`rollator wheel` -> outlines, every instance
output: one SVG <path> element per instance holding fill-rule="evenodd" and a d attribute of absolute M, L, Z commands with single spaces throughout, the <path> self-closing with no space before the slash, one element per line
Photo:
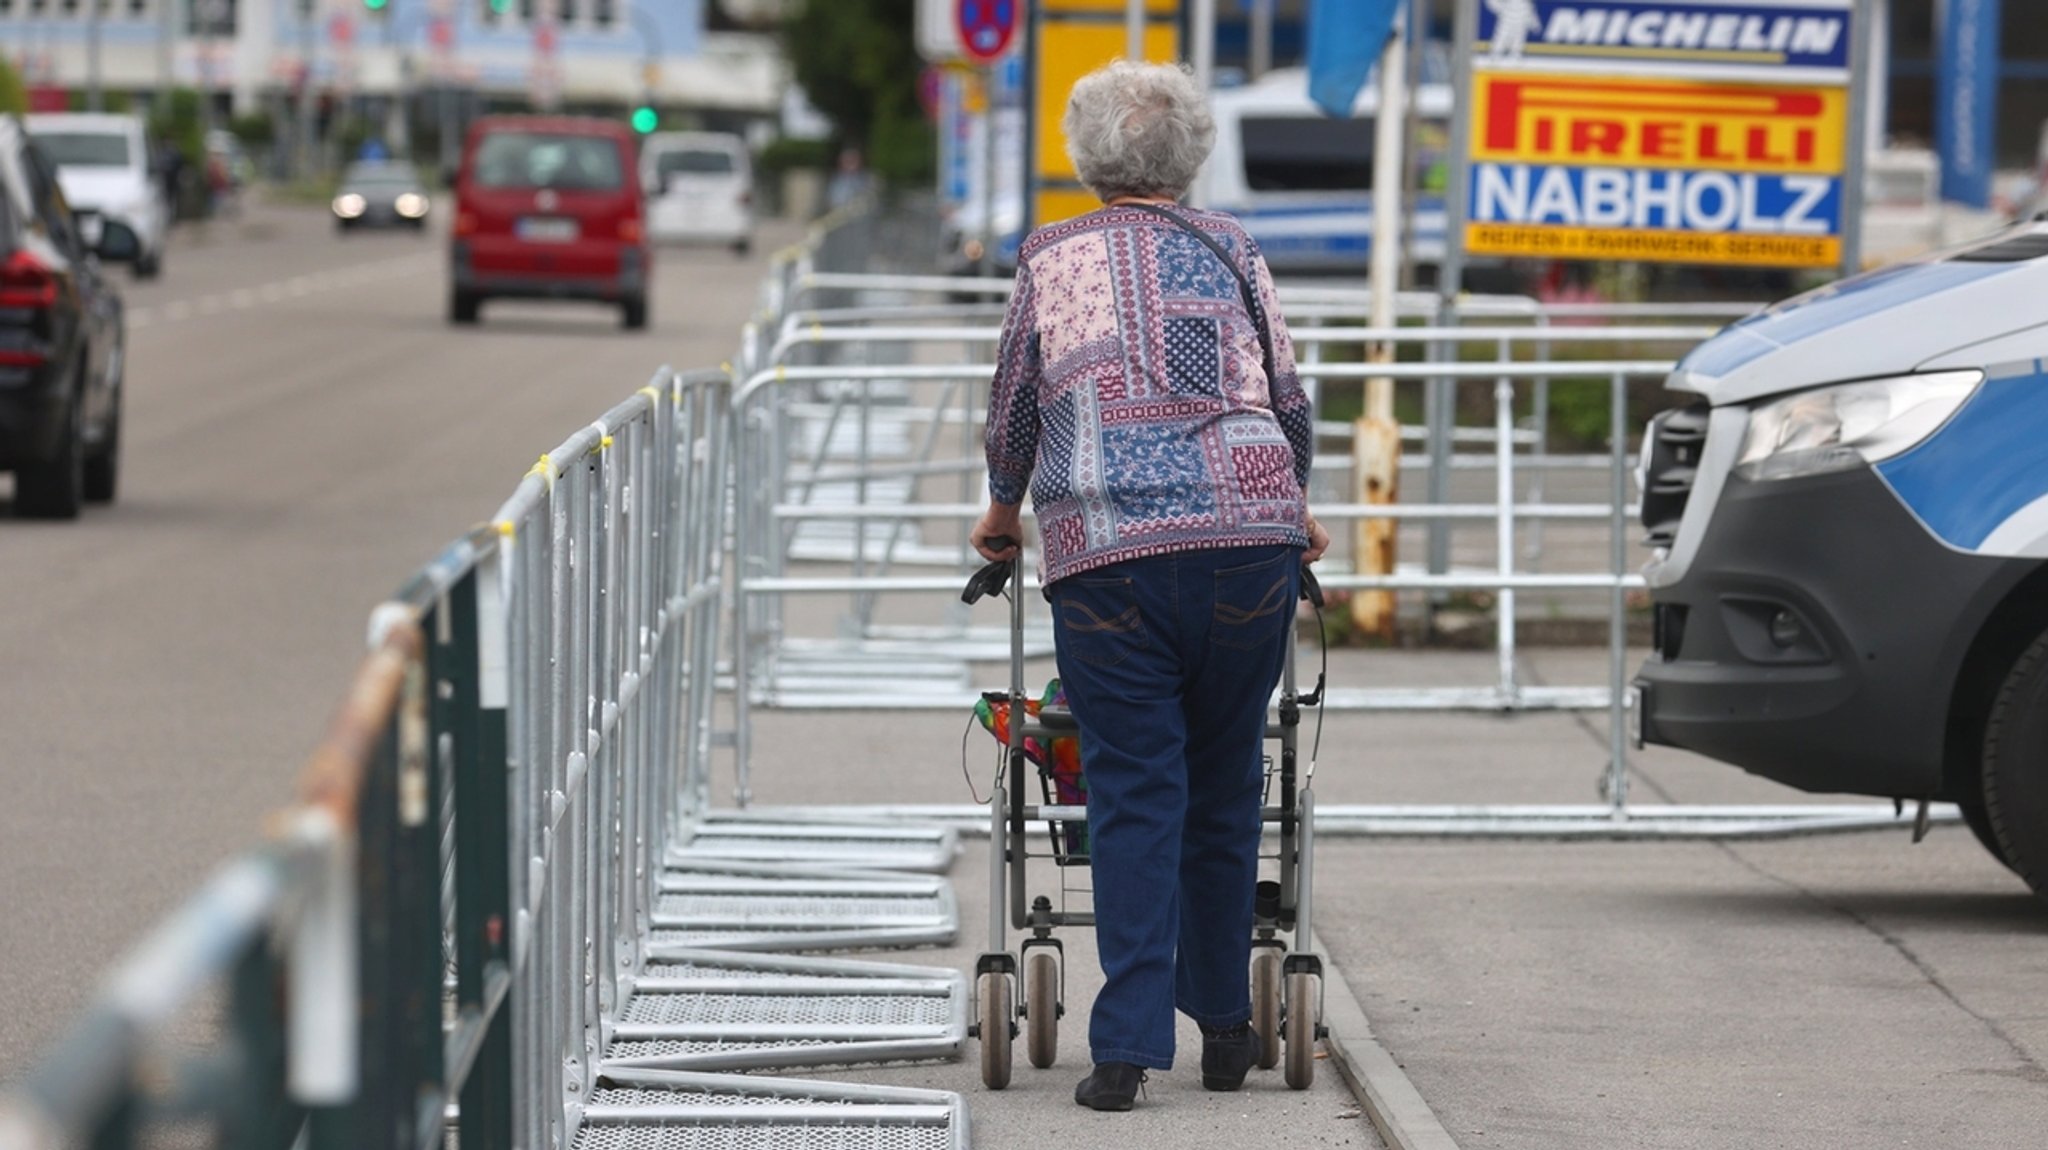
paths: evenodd
<path fill-rule="evenodd" d="M 1026 988 L 1025 1007 L 1028 1058 L 1032 1066 L 1039 1069 L 1048 1069 L 1056 1063 L 1058 1043 L 1059 993 L 1059 974 L 1057 961 L 1053 955 L 1042 950 L 1032 954 L 1026 961 Z"/>
<path fill-rule="evenodd" d="M 997 972 L 987 972 L 978 976 L 976 998 L 979 1009 L 978 1017 L 981 1055 L 981 1076 L 986 1087 L 992 1090 L 1005 1089 L 1011 1080 L 1013 1024 L 1011 984 L 1007 975 Z"/>
<path fill-rule="evenodd" d="M 1290 1089 L 1305 1090 L 1311 1086 L 1314 1078 L 1315 1060 L 1316 1020 L 1319 1015 L 1320 978 L 1314 974 L 1298 972 L 1287 976 L 1287 1006 L 1285 1024 L 1285 1080 Z"/>
<path fill-rule="evenodd" d="M 1278 951 L 1270 947 L 1260 947 L 1254 953 L 1251 964 L 1251 1025 L 1257 1037 L 1255 1064 L 1262 1069 L 1270 1069 L 1279 1064 L 1282 1044 L 1281 1023 L 1282 959 Z"/>

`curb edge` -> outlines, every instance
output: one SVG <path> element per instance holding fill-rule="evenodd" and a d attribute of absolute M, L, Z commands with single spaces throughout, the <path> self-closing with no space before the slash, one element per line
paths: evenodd
<path fill-rule="evenodd" d="M 1322 995 L 1324 1021 L 1330 1031 L 1324 1041 L 1333 1063 L 1391 1150 L 1456 1150 L 1458 1146 L 1390 1053 L 1374 1037 L 1370 1024 L 1337 964 L 1317 936 L 1312 936 L 1310 949 L 1325 956 Z"/>

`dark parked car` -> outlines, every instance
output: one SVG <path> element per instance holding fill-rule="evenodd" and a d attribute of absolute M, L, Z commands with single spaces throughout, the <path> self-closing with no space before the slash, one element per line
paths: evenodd
<path fill-rule="evenodd" d="M 337 194 L 331 205 L 338 230 L 345 233 L 358 228 L 385 227 L 406 227 L 416 231 L 424 228 L 432 204 L 417 171 L 411 164 L 391 161 L 366 161 L 351 165 L 346 171 Z"/>
<path fill-rule="evenodd" d="M 476 323 L 481 302 L 491 298 L 583 299 L 617 304 L 628 330 L 646 327 L 650 266 L 642 189 L 637 174 L 634 139 L 623 126 L 599 119 L 564 117 L 491 117 L 478 121 L 470 130 L 456 187 L 456 213 L 452 228 L 450 321 L 457 324 Z"/>
<path fill-rule="evenodd" d="M 83 502 L 111 502 L 117 487 L 125 319 L 120 298 L 100 269 L 99 259 L 132 261 L 142 253 L 137 233 L 118 221 L 104 218 L 90 221 L 96 235 L 87 237 L 65 202 L 53 164 L 30 140 L 23 125 L 14 117 L 0 117 L 0 468 L 14 473 L 14 510 L 19 516 L 58 519 L 75 518 Z"/>

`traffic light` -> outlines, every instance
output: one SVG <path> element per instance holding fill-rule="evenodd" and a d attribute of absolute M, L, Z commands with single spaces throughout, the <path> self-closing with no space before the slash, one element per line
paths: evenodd
<path fill-rule="evenodd" d="M 510 13 L 513 7 L 514 0 L 486 0 L 484 5 L 487 18 L 494 20 Z"/>
<path fill-rule="evenodd" d="M 389 9 L 390 0 L 362 0 L 365 10 L 373 14 L 382 14 Z"/>
<path fill-rule="evenodd" d="M 660 125 L 660 114 L 653 106 L 643 104 L 634 109 L 630 118 L 631 125 L 636 132 L 643 135 L 653 133 Z"/>

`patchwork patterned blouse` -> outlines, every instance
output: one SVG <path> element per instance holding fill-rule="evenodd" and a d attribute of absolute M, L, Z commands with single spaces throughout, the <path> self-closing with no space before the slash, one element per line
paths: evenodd
<path fill-rule="evenodd" d="M 1028 481 L 1043 543 L 1043 580 L 1048 583 L 1124 560 L 1175 551 L 1278 544 L 1307 547 L 1305 493 L 1313 447 L 1310 405 L 1300 386 L 1269 272 L 1251 239 L 1228 214 L 1174 209 L 1223 245 L 1258 291 L 1271 320 L 1276 379 L 1268 380 L 1254 320 L 1247 314 L 1237 279 L 1212 250 L 1173 224 L 1136 208 L 1112 207 L 1036 230 L 1025 242 L 999 349 L 986 441 L 991 497 L 1004 504 L 1020 504 Z"/>

